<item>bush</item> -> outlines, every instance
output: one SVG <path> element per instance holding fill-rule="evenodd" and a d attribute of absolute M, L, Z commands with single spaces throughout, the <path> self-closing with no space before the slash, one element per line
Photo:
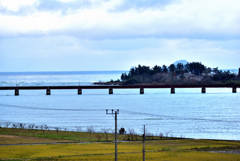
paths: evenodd
<path fill-rule="evenodd" d="M 124 128 L 122 128 L 119 130 L 119 134 L 126 134 L 126 132 Z"/>
<path fill-rule="evenodd" d="M 91 133 L 90 134 L 94 132 L 95 131 L 93 126 L 89 126 L 88 128 L 87 126 L 87 132 Z"/>
<path fill-rule="evenodd" d="M 235 75 L 230 73 L 230 71 L 223 71 L 225 72 L 221 71 L 218 71 L 217 73 L 212 76 L 212 79 L 216 81 L 221 81 L 225 82 L 231 80 L 233 80 L 235 77 Z"/>

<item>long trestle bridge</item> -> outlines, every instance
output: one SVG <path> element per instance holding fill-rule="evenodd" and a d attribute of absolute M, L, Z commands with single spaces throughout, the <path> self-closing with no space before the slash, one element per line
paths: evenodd
<path fill-rule="evenodd" d="M 240 88 L 240 85 L 89 85 L 87 86 L 4 86 L 0 87 L 0 90 L 13 90 L 15 91 L 15 95 L 18 96 L 20 90 L 46 90 L 46 95 L 51 95 L 51 90 L 59 90 L 76 89 L 78 95 L 81 95 L 83 89 L 107 89 L 109 90 L 109 94 L 113 94 L 113 89 L 138 89 L 140 90 L 140 94 L 144 94 L 144 89 L 153 88 L 169 88 L 171 94 L 174 94 L 176 88 L 200 88 L 202 93 L 206 93 L 206 88 L 232 88 L 232 93 L 237 93 L 237 88 Z"/>

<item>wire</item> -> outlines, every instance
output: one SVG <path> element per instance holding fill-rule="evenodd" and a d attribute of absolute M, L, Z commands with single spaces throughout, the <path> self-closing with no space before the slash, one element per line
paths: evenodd
<path fill-rule="evenodd" d="M 124 111 L 131 114 L 135 114 L 147 116 L 147 115 L 150 116 L 158 117 L 163 118 L 168 118 L 172 120 L 189 120 L 193 121 L 191 120 L 204 121 L 210 121 L 225 122 L 236 122 L 236 120 L 232 121 L 222 120 L 212 119 L 196 118 L 185 117 L 177 116 L 171 116 L 161 115 L 148 113 L 142 112 L 131 111 L 125 110 L 120 110 L 124 112 Z"/>
<path fill-rule="evenodd" d="M 150 116 L 150 117 L 149 121 L 152 118 L 160 117 L 161 118 L 167 118 L 171 120 L 187 120 L 206 121 L 210 121 L 227 122 L 236 122 L 236 120 L 232 121 L 224 120 L 211 119 L 197 118 L 184 117 L 178 116 L 170 116 L 155 114 L 150 113 L 140 112 L 125 110 L 121 110 L 121 112 L 126 113 L 132 114 L 133 115 L 137 115 Z M 7 104 L 0 103 L 0 106 L 5 107 L 10 107 L 22 109 L 40 110 L 53 111 L 69 111 L 82 112 L 87 111 L 85 112 L 100 111 L 104 111 L 107 109 L 88 109 L 84 108 L 76 109 L 70 109 L 62 108 L 64 109 L 56 108 L 45 108 L 37 107 L 27 106 L 23 106 Z M 137 119 L 123 119 L 126 120 L 139 120 L 139 118 Z M 114 118 L 116 118 L 113 115 L 111 116 Z M 106 120 L 106 118 L 105 118 L 102 120 Z M 165 120 L 163 119 L 162 119 L 160 120 Z"/>
<path fill-rule="evenodd" d="M 142 112 L 130 111 L 126 110 L 120 110 L 124 112 L 125 111 L 126 113 L 135 114 L 142 115 L 146 116 L 146 115 L 150 116 L 161 117 L 170 117 L 172 116 L 167 116 L 156 114 L 154 114 Z"/>
<path fill-rule="evenodd" d="M 28 109 L 37 110 L 35 109 L 42 110 L 52 110 L 57 111 L 55 110 L 62 111 L 102 111 L 107 109 L 68 109 L 52 108 L 43 108 L 39 107 L 23 106 L 16 105 L 4 104 L 0 103 L 0 106 L 6 107 L 10 107 L 24 109 Z"/>

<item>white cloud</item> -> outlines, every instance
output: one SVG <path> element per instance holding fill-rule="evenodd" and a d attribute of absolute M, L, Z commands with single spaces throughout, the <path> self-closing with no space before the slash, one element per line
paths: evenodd
<path fill-rule="evenodd" d="M 0 47 L 1 51 L 0 56 L 0 70 L 5 71 L 15 71 L 19 70 L 26 71 L 31 66 L 33 70 L 128 70 L 131 66 L 140 64 L 152 66 L 157 65 L 170 64 L 177 60 L 186 59 L 189 61 L 200 61 L 210 67 L 231 68 L 238 68 L 240 57 L 240 0 L 166 0 L 164 4 L 159 3 L 163 1 L 135 1 L 133 4 L 126 0 L 75 0 L 44 0 L 34 1 L 28 0 L 19 1 L 15 4 L 11 4 L 12 0 L 0 0 Z M 26 11 L 27 9 L 27 14 L 20 14 Z M 94 64 L 90 68 L 88 64 Z"/>
<path fill-rule="evenodd" d="M 3 8 L 7 9 L 7 10 L 15 12 L 19 11 L 20 8 L 28 6 L 31 6 L 37 3 L 39 1 L 37 0 L 0 0 L 0 7 Z"/>
<path fill-rule="evenodd" d="M 152 67 L 155 65 L 169 65 L 177 60 L 185 59 L 189 61 L 200 61 L 205 65 L 210 67 L 229 68 L 238 68 L 240 57 L 240 50 L 239 46 L 240 40 L 221 40 L 223 41 L 203 40 L 175 39 L 162 39 L 150 38 L 114 40 L 82 40 L 77 38 L 62 36 L 47 36 L 43 37 L 31 37 L 2 39 L 0 45 L 1 52 L 0 57 L 0 70 L 4 71 L 9 70 L 14 71 L 18 70 L 27 71 L 31 66 L 31 70 L 86 70 L 129 70 L 131 66 L 137 66 L 138 64 L 147 65 Z M 224 44 L 234 44 L 235 49 L 224 47 Z"/>
<path fill-rule="evenodd" d="M 63 3 L 75 2 L 77 0 L 55 0 Z"/>
<path fill-rule="evenodd" d="M 71 7 L 67 12 L 63 14 L 60 7 L 57 11 L 36 11 L 31 15 L 26 16 L 6 15 L 0 15 L 0 30 L 1 34 L 6 33 L 15 35 L 18 34 L 27 34 L 31 35 L 34 32 L 45 34 L 46 33 L 65 34 L 80 35 L 86 38 L 116 38 L 139 37 L 190 37 L 205 38 L 209 37 L 213 38 L 238 37 L 240 36 L 240 1 L 232 0 L 196 0 L 192 1 L 188 0 L 182 0 L 181 3 L 173 3 L 166 5 L 164 9 L 151 8 L 151 7 L 140 10 L 134 8 L 127 10 L 113 12 L 117 7 L 123 5 L 124 1 L 120 0 L 101 1 L 91 0 L 91 7 L 71 10 Z M 12 10 L 18 10 L 21 5 L 31 5 L 37 1 L 33 0 L 28 3 L 17 4 L 16 7 L 12 6 Z M 9 8 L 11 8 L 9 3 Z"/>

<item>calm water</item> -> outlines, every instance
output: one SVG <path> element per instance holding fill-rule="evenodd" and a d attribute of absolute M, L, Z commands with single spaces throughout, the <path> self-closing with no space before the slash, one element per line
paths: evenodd
<path fill-rule="evenodd" d="M 14 91 L 0 91 L 0 122 L 28 123 L 33 123 L 37 125 L 46 124 L 51 127 L 57 127 L 66 128 L 69 130 L 76 130 L 76 126 L 81 126 L 83 131 L 86 131 L 87 127 L 93 126 L 96 132 L 104 128 L 109 129 L 114 129 L 114 117 L 106 113 L 106 109 L 119 109 L 118 120 L 118 128 L 123 127 L 128 131 L 129 128 L 134 129 L 138 134 L 142 134 L 143 125 L 146 125 L 147 132 L 159 135 L 159 133 L 190 138 L 223 139 L 236 140 L 240 140 L 240 92 L 233 94 L 231 89 L 227 88 L 217 89 L 211 89 L 207 88 L 206 94 L 201 94 L 201 89 L 176 89 L 176 94 L 170 94 L 170 89 L 145 89 L 145 95 L 139 95 L 139 89 L 124 89 L 114 90 L 114 95 L 109 95 L 107 90 L 83 90 L 83 95 L 77 95 L 77 90 L 51 90 L 51 95 L 46 97 L 46 90 L 34 90 L 24 91 L 20 90 L 20 96 L 14 96 Z M 0 86 L 13 86 L 42 85 L 90 85 L 94 82 L 99 81 L 106 81 L 119 79 L 122 72 L 117 70 L 116 72 L 47 72 L 7 73 L 0 73 Z"/>

